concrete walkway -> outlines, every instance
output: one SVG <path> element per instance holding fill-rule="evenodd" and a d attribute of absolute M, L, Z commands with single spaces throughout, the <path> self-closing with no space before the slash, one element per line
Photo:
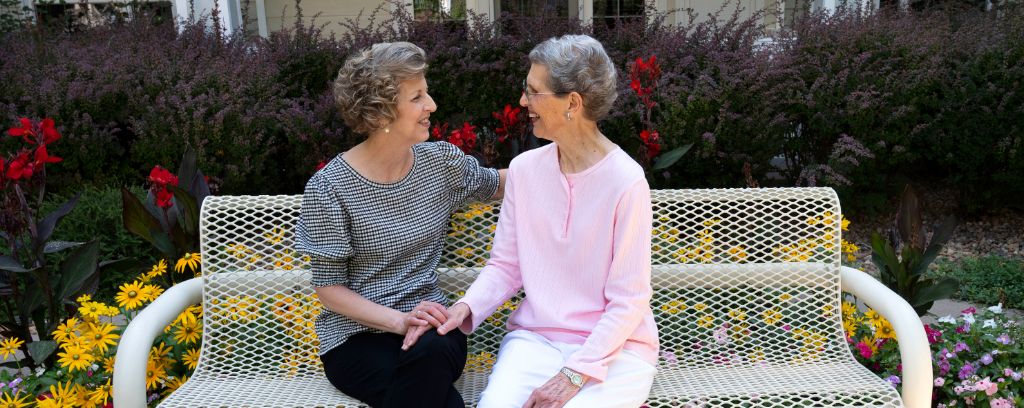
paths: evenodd
<path fill-rule="evenodd" d="M 938 318 L 949 315 L 956 317 L 961 316 L 961 311 L 971 307 L 975 307 L 979 313 L 989 307 L 995 305 L 985 305 L 949 299 L 934 302 L 935 303 L 926 315 L 921 317 L 922 323 L 934 324 Z M 1004 308 L 1003 311 L 1011 320 L 1024 320 L 1024 311 Z"/>

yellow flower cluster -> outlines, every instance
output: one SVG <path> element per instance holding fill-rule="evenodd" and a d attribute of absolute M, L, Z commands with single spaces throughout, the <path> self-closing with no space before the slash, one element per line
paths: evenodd
<path fill-rule="evenodd" d="M 449 230 L 447 234 L 449 247 L 456 247 L 451 250 L 453 257 L 442 260 L 443 266 L 458 267 L 480 267 L 486 264 L 489 255 L 494 234 L 496 230 L 496 216 L 493 205 L 478 203 L 472 203 L 463 211 L 454 213 L 449 224 Z"/>
<path fill-rule="evenodd" d="M 481 352 L 479 353 L 472 353 L 468 355 L 464 371 L 469 372 L 489 372 L 495 363 L 496 358 L 491 352 Z"/>
<path fill-rule="evenodd" d="M 720 262 L 725 263 L 742 263 L 751 261 L 751 249 L 746 246 L 722 242 L 721 234 L 717 229 L 723 221 L 717 218 L 706 219 L 700 223 L 703 228 L 695 233 L 692 238 L 669 225 L 671 221 L 669 217 L 663 216 L 656 221 L 656 225 L 652 232 L 652 249 L 657 257 L 661 252 L 681 263 L 693 263 L 704 264 Z M 771 256 L 776 262 L 808 262 L 822 256 L 834 256 L 837 247 L 845 256 L 845 261 L 854 262 L 859 248 L 846 240 L 837 240 L 836 234 L 826 231 L 820 236 L 803 238 L 791 243 L 781 243 L 771 249 Z M 825 211 L 821 216 L 808 218 L 807 224 L 814 226 L 834 227 L 837 221 L 843 231 L 847 230 L 850 222 L 845 217 Z"/>
<path fill-rule="evenodd" d="M 292 270 L 297 269 L 304 269 L 310 262 L 310 256 L 301 256 L 288 247 L 281 247 L 286 237 L 286 231 L 279 228 L 275 228 L 261 236 L 265 239 L 263 250 L 258 251 L 240 243 L 227 244 L 223 251 L 237 261 L 236 266 L 247 270 L 264 269 Z M 185 254 L 194 256 L 197 264 L 201 261 L 198 254 Z M 179 260 L 179 265 L 184 261 Z"/>
<path fill-rule="evenodd" d="M 105 315 L 112 308 L 116 315 L 118 309 L 93 300 L 88 296 L 82 296 L 78 298 L 80 318 L 74 317 L 68 319 L 60 325 L 51 333 L 59 348 L 57 363 L 71 374 L 92 371 L 93 375 L 104 374 L 109 378 L 113 370 L 113 355 L 121 329 L 109 321 L 100 321 L 99 316 Z M 56 384 L 50 387 L 51 396 L 38 402 L 37 407 L 95 407 L 104 405 L 110 398 L 110 385 L 109 380 L 105 383 L 84 385 L 71 381 Z"/>
<path fill-rule="evenodd" d="M 873 309 L 869 308 L 861 313 L 855 303 L 844 301 L 841 308 L 842 319 L 845 335 L 849 338 L 857 338 L 858 336 L 867 344 L 874 348 L 879 340 L 888 339 L 895 339 L 895 332 L 890 322 Z"/>
<path fill-rule="evenodd" d="M 36 407 L 41 408 L 59 408 L 82 407 L 90 408 L 102 406 L 109 399 L 110 393 L 110 388 L 109 383 L 98 386 L 94 389 L 89 389 L 82 385 L 69 381 L 65 382 L 59 382 L 49 387 L 49 396 L 46 396 L 36 402 Z M 5 407 L 12 406 L 16 407 L 19 405 L 2 405 Z"/>
<path fill-rule="evenodd" d="M 797 328 L 792 330 L 792 336 L 797 340 L 801 342 L 801 346 L 798 349 L 798 354 L 793 360 L 798 363 L 809 362 L 819 359 L 825 350 L 827 338 L 823 333 L 816 331 Z"/>
<path fill-rule="evenodd" d="M 316 339 L 314 327 L 315 321 L 321 310 L 319 306 L 317 294 L 308 295 L 296 295 L 290 296 L 278 294 L 273 297 L 272 312 L 277 321 L 284 327 L 285 333 L 298 340 Z"/>
<path fill-rule="evenodd" d="M 497 327 L 499 327 L 503 325 L 506 319 L 506 314 L 503 312 L 507 310 L 510 312 L 515 311 L 519 305 L 519 299 L 513 299 L 505 302 L 497 308 L 493 314 L 485 319 L 485 321 Z"/>
<path fill-rule="evenodd" d="M 668 301 L 660 306 L 660 310 L 666 313 L 671 314 L 675 314 L 680 313 L 685 311 L 688 307 L 683 301 L 678 299 Z"/>

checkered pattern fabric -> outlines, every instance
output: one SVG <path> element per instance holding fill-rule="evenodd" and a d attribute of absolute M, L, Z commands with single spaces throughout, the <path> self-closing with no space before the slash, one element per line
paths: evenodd
<path fill-rule="evenodd" d="M 456 147 L 446 142 L 421 143 L 413 147 L 414 163 L 408 175 L 395 183 L 383 184 L 366 179 L 339 156 L 310 179 L 303 195 L 301 214 L 295 229 L 295 249 L 311 257 L 312 286 L 343 285 L 375 303 L 405 312 L 424 300 L 447 304 L 447 300 L 438 287 L 436 268 L 442 250 L 451 213 L 468 201 L 481 201 L 493 196 L 498 186 L 497 170 L 482 168 L 474 157 L 465 155 Z M 364 332 L 380 332 L 326 309 L 315 322 L 322 354 L 341 344 L 352 335 Z"/>

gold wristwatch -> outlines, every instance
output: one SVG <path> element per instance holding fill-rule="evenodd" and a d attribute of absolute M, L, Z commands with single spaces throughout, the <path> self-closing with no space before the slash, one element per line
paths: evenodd
<path fill-rule="evenodd" d="M 566 376 L 574 386 L 582 388 L 586 381 L 583 375 L 573 370 L 566 367 L 563 367 L 560 372 Z"/>

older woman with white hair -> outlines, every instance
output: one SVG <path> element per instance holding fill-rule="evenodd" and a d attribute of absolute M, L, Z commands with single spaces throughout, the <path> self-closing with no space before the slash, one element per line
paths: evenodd
<path fill-rule="evenodd" d="M 508 299 L 523 288 L 526 298 L 508 320 L 509 333 L 504 339 L 486 390 L 482 394 L 479 407 L 637 407 L 645 401 L 655 376 L 658 344 L 657 331 L 650 306 L 650 247 L 652 215 L 649 187 L 641 166 L 600 131 L 597 122 L 606 116 L 616 98 L 616 69 L 600 43 L 589 36 L 572 35 L 546 40 L 529 53 L 531 65 L 519 104 L 529 108 L 535 136 L 554 142 L 516 157 L 509 167 L 501 212 L 490 260 L 464 297 L 449 309 L 449 320 L 438 328 L 440 334 L 458 328 L 470 333 Z"/>

